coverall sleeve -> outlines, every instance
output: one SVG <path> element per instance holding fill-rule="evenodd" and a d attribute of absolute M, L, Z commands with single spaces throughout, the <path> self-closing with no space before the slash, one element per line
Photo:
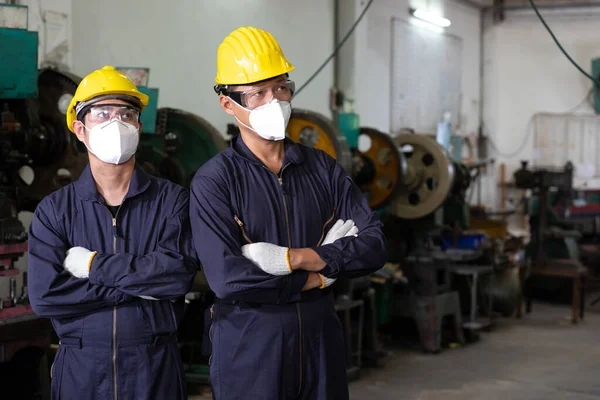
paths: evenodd
<path fill-rule="evenodd" d="M 66 239 L 53 224 L 57 221 L 52 205 L 47 201 L 42 201 L 35 211 L 29 230 L 28 249 L 28 293 L 32 308 L 37 315 L 50 318 L 64 318 L 82 316 L 102 308 L 117 305 L 131 300 L 130 296 L 113 288 L 103 287 L 93 284 L 89 280 L 76 278 L 63 268 L 63 264 L 69 244 Z"/>
<path fill-rule="evenodd" d="M 376 214 L 371 210 L 365 197 L 358 187 L 336 161 L 331 156 L 326 156 L 331 166 L 332 191 L 334 195 L 338 217 L 343 220 L 352 219 L 359 230 L 357 237 L 348 237 L 340 239 L 333 243 L 313 248 L 327 265 L 320 273 L 327 277 L 336 278 L 342 276 L 354 278 L 370 274 L 383 267 L 386 261 L 386 241 L 383 233 L 382 224 Z"/>
<path fill-rule="evenodd" d="M 273 276 L 263 271 L 242 254 L 240 228 L 235 221 L 227 188 L 209 177 L 198 175 L 191 184 L 191 192 L 190 213 L 195 247 L 210 287 L 220 299 L 252 302 L 262 304 L 271 304 L 284 303 L 298 300 L 308 276 L 307 271 L 296 271 L 286 276 Z"/>
<path fill-rule="evenodd" d="M 158 238 L 156 250 L 142 256 L 137 256 L 129 253 L 107 254 L 98 254 L 93 258 L 89 276 L 90 282 L 107 287 L 114 287 L 121 291 L 133 296 L 149 296 L 159 299 L 173 299 L 184 296 L 190 291 L 198 268 L 192 242 L 188 211 L 189 205 L 189 193 L 182 189 L 173 207 L 173 213 L 165 216 L 161 229 L 156 233 Z"/>

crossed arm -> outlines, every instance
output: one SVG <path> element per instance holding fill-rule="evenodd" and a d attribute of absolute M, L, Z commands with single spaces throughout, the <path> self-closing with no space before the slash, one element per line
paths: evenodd
<path fill-rule="evenodd" d="M 78 252 L 72 252 L 66 257 L 69 247 L 64 234 L 57 227 L 53 204 L 49 201 L 43 201 L 36 210 L 30 228 L 29 238 L 28 281 L 30 299 L 32 307 L 38 315 L 51 318 L 74 317 L 87 314 L 99 309 L 131 301 L 137 297 L 147 296 L 159 299 L 169 299 L 184 296 L 191 287 L 197 268 L 196 262 L 188 255 L 193 254 L 189 224 L 187 216 L 188 198 L 184 196 L 177 201 L 174 215 L 167 219 L 159 235 L 160 239 L 156 251 L 143 256 L 124 253 L 115 255 L 97 254 L 89 249 L 87 257 L 79 257 L 80 269 L 89 269 L 89 280 L 82 276 L 78 277 L 65 268 L 69 256 Z"/>

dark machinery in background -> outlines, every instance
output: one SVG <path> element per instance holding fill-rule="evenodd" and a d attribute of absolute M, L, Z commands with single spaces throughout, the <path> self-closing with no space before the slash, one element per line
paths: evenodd
<path fill-rule="evenodd" d="M 532 189 L 532 197 L 527 212 L 530 216 L 530 229 L 532 238 L 528 245 L 528 256 L 534 263 L 539 264 L 550 258 L 577 258 L 577 240 L 580 236 L 579 232 L 571 230 L 566 213 L 572 199 L 574 166 L 568 162 L 563 169 L 556 168 L 542 167 L 530 169 L 524 161 L 521 168 L 514 173 L 515 186 L 520 189 Z"/>
<path fill-rule="evenodd" d="M 3 290 L 8 288 L 9 299 L 0 299 L 0 388 L 2 395 L 12 399 L 31 398 L 49 398 L 49 364 L 48 355 L 51 342 L 52 327 L 48 319 L 38 317 L 32 312 L 27 295 L 27 276 L 23 273 L 20 294 L 16 284 L 20 273 L 14 264 L 27 250 L 27 232 L 18 217 L 21 211 L 33 211 L 42 198 L 78 177 L 87 162 L 87 154 L 78 145 L 66 127 L 64 113 L 80 79 L 67 73 L 48 69 L 38 70 L 38 34 L 27 30 L 27 7 L 7 5 L 2 4 L 4 17 L 13 25 L 9 27 L 0 27 L 0 52 L 2 59 L 0 66 L 0 284 Z"/>
<path fill-rule="evenodd" d="M 133 81 L 141 92 L 149 95 L 149 104 L 141 115 L 142 133 L 136 156 L 136 162 L 152 175 L 164 178 L 188 188 L 192 178 L 198 168 L 215 155 L 226 148 L 227 144 L 218 130 L 204 119 L 192 113 L 172 108 L 158 108 L 159 89 L 148 87 L 150 69 L 146 68 L 116 67 Z"/>
<path fill-rule="evenodd" d="M 521 168 L 514 173 L 515 186 L 520 189 L 528 189 L 532 191 L 531 201 L 527 203 L 531 235 L 526 254 L 530 267 L 525 288 L 525 296 L 527 300 L 527 312 L 531 312 L 531 299 L 536 294 L 549 295 L 555 299 L 558 292 L 569 292 L 565 284 L 572 283 L 571 299 L 572 309 L 572 322 L 576 323 L 583 317 L 584 305 L 584 280 L 588 272 L 587 268 L 581 263 L 579 246 L 578 242 L 582 235 L 576 228 L 574 222 L 571 218 L 573 207 L 573 165 L 569 162 L 562 168 L 540 167 L 529 169 L 524 161 Z"/>

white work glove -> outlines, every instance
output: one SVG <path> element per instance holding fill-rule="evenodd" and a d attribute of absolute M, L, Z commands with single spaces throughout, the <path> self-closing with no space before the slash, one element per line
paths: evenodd
<path fill-rule="evenodd" d="M 92 260 L 97 253 L 82 247 L 73 247 L 67 251 L 67 255 L 63 263 L 64 268 L 68 271 L 74 276 L 78 278 L 88 278 Z"/>
<path fill-rule="evenodd" d="M 330 244 L 343 237 L 350 236 L 357 236 L 358 231 L 358 227 L 356 227 L 353 220 L 348 220 L 344 221 L 339 218 L 336 222 L 328 232 L 323 241 L 321 245 L 325 245 Z"/>
<path fill-rule="evenodd" d="M 243 245 L 242 248 L 242 252 L 244 256 L 254 262 L 262 270 L 272 275 L 282 276 L 290 274 L 292 271 L 289 260 L 288 248 L 279 246 L 270 243 L 262 242 Z"/>
<path fill-rule="evenodd" d="M 323 245 L 330 244 L 343 237 L 353 236 L 356 237 L 358 232 L 358 227 L 355 225 L 353 220 L 344 221 L 340 219 L 336 221 L 336 222 L 328 232 L 322 244 Z M 320 288 L 322 289 L 331 285 L 337 280 L 333 278 L 328 278 L 321 274 L 319 274 L 323 281 L 323 284 Z"/>

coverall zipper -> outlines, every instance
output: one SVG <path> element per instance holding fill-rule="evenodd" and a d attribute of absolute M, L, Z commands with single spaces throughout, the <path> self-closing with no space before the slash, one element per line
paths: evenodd
<path fill-rule="evenodd" d="M 302 354 L 303 350 L 302 343 L 302 317 L 301 312 L 300 303 L 296 303 L 299 327 L 299 384 L 298 389 L 297 396 L 299 396 L 301 391 L 303 378 L 303 363 Z M 285 196 L 282 189 L 282 196 L 284 208 L 288 238 L 288 246 L 290 249 L 292 248 L 291 231 L 288 212 L 287 203 Z M 277 177 L 281 188 L 283 187 L 283 171 L 290 165 L 289 163 L 283 166 Z"/>
<path fill-rule="evenodd" d="M 323 226 L 322 230 L 322 234 L 317 245 L 317 246 L 321 246 L 322 243 L 325 237 L 325 230 L 328 224 L 332 222 L 335 217 L 336 210 L 334 209 L 333 213 L 329 219 L 327 220 Z"/>
<path fill-rule="evenodd" d="M 114 400 L 118 400 L 117 379 L 116 367 L 117 367 L 117 346 L 116 338 L 117 316 L 117 307 L 116 304 L 113 308 L 113 374 L 114 396 Z M 112 216 L 112 213 L 106 204 L 100 203 L 104 205 L 111 215 L 112 219 L 113 243 L 113 254 L 117 254 L 117 217 L 120 210 L 122 203 L 118 208 L 114 216 Z"/>
<path fill-rule="evenodd" d="M 243 222 L 239 219 L 237 215 L 234 215 L 234 219 L 241 229 L 242 234 L 245 240 L 250 244 L 254 243 L 248 238 L 248 237 L 245 231 Z"/>

